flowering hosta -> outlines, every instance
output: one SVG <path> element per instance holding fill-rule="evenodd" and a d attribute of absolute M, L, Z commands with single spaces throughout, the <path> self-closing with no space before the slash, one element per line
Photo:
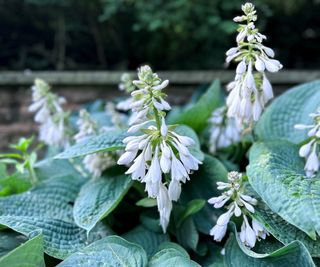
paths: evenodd
<path fill-rule="evenodd" d="M 127 137 L 122 141 L 126 144 L 125 153 L 118 159 L 118 164 L 127 165 L 134 162 L 125 174 L 130 174 L 133 180 L 138 180 L 146 184 L 146 190 L 149 197 L 157 199 L 158 210 L 160 214 L 160 223 L 165 233 L 169 222 L 172 208 L 172 201 L 177 201 L 181 193 L 181 183 L 185 183 L 189 178 L 190 171 L 197 170 L 201 162 L 190 153 L 188 147 L 194 145 L 194 140 L 186 136 L 181 136 L 174 131 L 175 126 L 167 126 L 165 120 L 165 114 L 164 110 L 170 110 L 170 106 L 164 99 L 166 95 L 162 90 L 168 85 L 168 80 L 162 81 L 155 72 L 154 74 L 149 66 L 144 66 L 139 69 L 138 74 L 139 80 L 132 81 L 139 89 L 132 92 L 132 102 L 131 106 L 134 113 L 134 119 L 131 120 L 131 126 L 128 130 L 129 133 L 141 132 L 141 134 Z"/>
<path fill-rule="evenodd" d="M 273 97 L 272 87 L 265 72 L 277 72 L 282 66 L 274 57 L 274 51 L 261 43 L 266 38 L 255 26 L 257 16 L 254 5 L 247 3 L 242 6 L 244 14 L 234 19 L 239 25 L 236 47 L 227 51 L 227 62 L 234 60 L 238 63 L 234 80 L 227 87 L 231 94 L 224 100 L 217 80 L 204 91 L 202 87 L 185 107 L 171 107 L 166 98 L 171 94 L 168 80 L 163 80 L 146 65 L 138 69 L 136 81 L 126 74 L 122 76 L 119 89 L 131 96 L 126 99 L 99 100 L 72 111 L 61 108 L 67 100 L 52 93 L 47 83 L 37 79 L 33 87 L 30 111 L 35 112 L 35 121 L 39 126 L 39 138 L 21 138 L 19 142 L 10 146 L 11 152 L 0 154 L 0 266 L 71 266 L 190 267 L 209 266 L 246 267 L 275 266 L 313 267 L 320 263 L 320 176 L 319 172 L 320 152 L 320 81 L 315 81 L 289 90 L 265 107 Z"/>
<path fill-rule="evenodd" d="M 32 97 L 33 103 L 30 105 L 29 110 L 31 112 L 37 112 L 35 116 L 35 122 L 40 123 L 39 132 L 39 140 L 43 141 L 45 144 L 54 146 L 63 147 L 67 146 L 69 143 L 69 138 L 67 126 L 69 114 L 63 111 L 61 105 L 66 102 L 65 98 L 56 95 L 50 92 L 50 88 L 48 84 L 42 80 L 36 78 L 35 83 L 32 87 Z"/>
<path fill-rule="evenodd" d="M 309 139 L 307 143 L 300 148 L 299 153 L 300 156 L 306 158 L 305 170 L 307 176 L 312 176 L 319 171 L 320 165 L 320 148 L 318 147 L 320 144 L 320 108 L 318 108 L 316 112 L 310 114 L 310 117 L 313 118 L 314 122 L 312 125 L 303 125 L 299 124 L 295 125 L 295 128 L 300 130 L 304 129 L 308 129 L 308 133 Z"/>
<path fill-rule="evenodd" d="M 230 172 L 228 175 L 228 183 L 222 182 L 217 182 L 218 190 L 225 190 L 221 196 L 211 198 L 207 201 L 215 207 L 213 208 L 220 208 L 226 205 L 227 212 L 223 214 L 218 218 L 217 223 L 211 230 L 210 234 L 215 238 L 213 239 L 220 242 L 225 235 L 227 230 L 228 223 L 233 215 L 237 217 L 242 216 L 243 221 L 241 227 L 240 238 L 243 243 L 247 246 L 251 248 L 255 246 L 256 240 L 260 238 L 265 239 L 267 233 L 263 226 L 253 218 L 251 228 L 248 218 L 254 211 L 254 207 L 257 203 L 256 199 L 244 193 L 244 184 L 243 180 L 242 175 L 236 172 Z M 227 205 L 227 201 L 231 201 L 231 203 Z"/>
<path fill-rule="evenodd" d="M 83 164 L 86 170 L 88 170 L 95 178 L 100 177 L 103 171 L 109 167 L 115 165 L 115 160 L 114 156 L 109 152 L 104 153 L 97 153 L 86 155 L 83 160 Z M 80 110 L 79 114 L 79 118 L 77 122 L 79 128 L 79 132 L 74 136 L 75 142 L 80 142 L 91 136 L 97 135 L 99 132 L 99 127 L 95 121 L 91 118 L 89 113 L 85 110 Z"/>
<path fill-rule="evenodd" d="M 274 51 L 270 48 L 263 45 L 262 43 L 266 36 L 260 33 L 254 24 L 257 19 L 255 7 L 251 3 L 247 3 L 241 7 L 244 15 L 235 17 L 234 21 L 239 23 L 238 34 L 236 38 L 237 46 L 230 49 L 226 52 L 227 58 L 226 57 L 227 64 L 233 60 L 240 63 L 237 64 L 235 79 L 227 87 L 230 93 L 227 99 L 228 111 L 228 116 L 237 118 L 240 122 L 249 124 L 253 121 L 257 121 L 260 117 L 266 103 L 273 98 L 273 94 L 272 87 L 264 71 L 273 72 L 277 72 L 283 67 L 278 60 L 273 59 L 274 55 Z"/>
<path fill-rule="evenodd" d="M 227 147 L 235 143 L 240 141 L 241 130 L 240 126 L 234 118 L 228 118 L 226 113 L 227 111 L 226 107 L 216 108 L 212 114 L 209 120 L 210 124 L 210 128 L 209 149 L 211 153 L 215 153 L 218 149 L 222 148 Z"/>

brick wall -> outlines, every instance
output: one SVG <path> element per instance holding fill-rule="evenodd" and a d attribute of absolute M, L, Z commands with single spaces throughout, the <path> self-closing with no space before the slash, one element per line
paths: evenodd
<path fill-rule="evenodd" d="M 6 150 L 8 144 L 16 141 L 21 136 L 29 136 L 36 134 L 37 126 L 33 121 L 33 115 L 27 111 L 31 101 L 31 94 L 30 87 L 35 77 L 39 77 L 49 82 L 52 86 L 54 91 L 60 95 L 65 96 L 68 102 L 65 109 L 70 110 L 78 109 L 82 104 L 99 99 L 111 99 L 116 96 L 120 96 L 121 92 L 117 88 L 117 84 L 120 79 L 121 72 L 43 72 L 33 73 L 5 72 L 0 72 L 0 151 Z M 201 84 L 208 83 L 214 79 L 219 78 L 223 84 L 231 80 L 234 74 L 233 71 L 203 71 L 177 72 L 159 72 L 159 77 L 167 77 L 170 81 L 170 85 L 168 88 L 169 100 L 172 105 L 182 104 L 191 96 L 194 89 Z M 285 90 L 295 84 L 309 81 L 320 78 L 320 71 L 283 71 L 270 76 L 274 86 L 275 94 L 280 94 Z"/>

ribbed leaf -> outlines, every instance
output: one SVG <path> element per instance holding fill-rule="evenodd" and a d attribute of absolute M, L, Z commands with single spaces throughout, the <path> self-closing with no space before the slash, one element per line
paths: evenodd
<path fill-rule="evenodd" d="M 320 81 L 314 81 L 316 82 L 307 83 L 293 88 L 274 100 L 274 102 L 266 109 L 255 128 L 255 132 L 259 140 L 277 140 L 281 139 L 296 143 L 302 142 L 307 136 L 306 131 L 293 129 L 295 124 L 307 124 L 312 122 L 312 118 L 308 116 L 311 113 L 315 112 L 320 105 Z"/>
<path fill-rule="evenodd" d="M 18 232 L 28 236 L 35 231 L 41 230 L 44 237 L 44 244 L 45 252 L 50 255 L 57 258 L 64 258 L 72 253 L 85 246 L 89 243 L 102 237 L 110 233 L 108 230 L 101 227 L 95 231 L 94 230 L 88 238 L 86 231 L 75 224 L 73 219 L 72 210 L 72 205 L 79 191 L 82 181 L 66 176 L 68 177 L 59 177 L 47 180 L 41 183 L 31 190 L 21 194 L 0 198 L 0 224 L 4 225 Z"/>
<path fill-rule="evenodd" d="M 208 120 L 213 110 L 220 105 L 221 97 L 221 91 L 220 82 L 217 80 L 215 80 L 208 89 L 200 98 L 196 103 L 182 112 L 177 113 L 171 116 L 169 120 L 170 124 L 183 124 L 187 125 L 192 128 L 197 132 L 200 132 L 207 126 Z"/>
<path fill-rule="evenodd" d="M 0 266 L 7 267 L 44 267 L 45 265 L 43 255 L 43 239 L 42 235 L 39 235 L 29 240 L 25 243 L 16 248 L 0 259 Z"/>
<path fill-rule="evenodd" d="M 191 176 L 189 181 L 184 184 L 181 197 L 181 201 L 185 204 L 189 203 L 189 201 L 196 199 L 201 199 L 206 201 L 211 197 L 220 195 L 221 191 L 217 190 L 216 183 L 218 181 L 226 181 L 227 177 L 227 171 L 220 161 L 208 155 L 206 155 L 204 160 L 198 171 L 197 171 Z M 208 234 L 210 230 L 216 222 L 217 218 L 221 212 L 218 210 L 213 209 L 213 207 L 206 202 L 205 206 L 198 212 L 193 216 L 194 220 L 199 231 L 203 233 Z"/>
<path fill-rule="evenodd" d="M 176 244 L 170 245 L 172 244 L 168 243 L 164 246 L 160 246 L 162 247 L 151 259 L 149 263 L 148 267 L 166 267 L 171 266 L 196 267 L 200 267 L 200 265 L 190 259 L 188 255 L 184 250 L 184 249 L 179 246 Z"/>
<path fill-rule="evenodd" d="M 140 245 L 146 252 L 148 256 L 149 257 L 154 254 L 161 243 L 170 241 L 169 236 L 170 235 L 166 234 L 153 232 L 141 225 L 142 226 L 138 226 L 132 230 L 122 235 L 122 237 L 129 241 Z"/>
<path fill-rule="evenodd" d="M 72 255 L 62 262 L 56 267 L 99 267 L 103 266 L 126 267 L 143 267 L 147 266 L 147 256 L 144 250 L 139 246 L 135 244 L 129 242 L 117 236 L 110 236 L 95 242 L 87 247 L 82 249 L 78 252 Z"/>
<path fill-rule="evenodd" d="M 312 239 L 316 239 L 316 232 L 320 234 L 320 175 L 313 178 L 306 177 L 304 173 L 304 160 L 300 158 L 298 153 L 299 147 L 291 143 L 283 141 L 278 142 L 258 143 L 254 144 L 250 151 L 250 164 L 247 169 L 249 180 L 253 188 L 273 211 L 290 223 L 294 225 L 309 235 Z"/>
<path fill-rule="evenodd" d="M 127 133 L 122 131 L 117 130 L 115 131 L 108 132 L 97 136 L 91 137 L 68 148 L 63 152 L 59 154 L 54 158 L 59 159 L 73 158 L 95 153 L 99 152 L 103 152 L 119 150 L 124 148 L 123 140 L 127 135 Z"/>
<path fill-rule="evenodd" d="M 128 176 L 123 174 L 124 172 L 122 168 L 119 168 L 110 170 L 103 176 L 98 179 L 91 180 L 83 185 L 75 202 L 73 213 L 76 224 L 81 227 L 89 231 L 101 220 L 104 218 L 114 210 L 131 186 L 131 178 Z"/>
<path fill-rule="evenodd" d="M 270 210 L 265 204 L 260 201 L 258 206 L 255 211 L 254 216 L 267 230 L 271 234 L 278 240 L 285 245 L 289 244 L 296 240 L 298 240 L 303 243 L 308 250 L 312 257 L 320 257 L 320 239 L 313 240 L 306 234 L 302 231 L 290 224 L 284 220 L 279 216 Z"/>
<path fill-rule="evenodd" d="M 295 241 L 286 246 L 274 251 L 270 253 L 260 254 L 254 252 L 245 247 L 240 241 L 236 239 L 233 233 L 227 243 L 225 247 L 225 265 L 228 267 L 277 267 L 283 266 L 298 267 L 315 267 L 311 257 L 308 251 L 302 243 L 298 241 Z"/>

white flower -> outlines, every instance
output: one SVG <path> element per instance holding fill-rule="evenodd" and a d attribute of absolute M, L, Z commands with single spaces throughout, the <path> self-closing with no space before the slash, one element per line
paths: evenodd
<path fill-rule="evenodd" d="M 172 201 L 177 201 L 181 193 L 181 184 L 187 181 L 191 172 L 198 169 L 198 165 L 202 163 L 190 153 L 189 147 L 195 144 L 191 138 L 174 133 L 174 127 L 166 124 L 164 110 L 169 110 L 170 106 L 164 99 L 166 95 L 161 90 L 168 85 L 168 81 L 161 81 L 157 74 L 152 72 L 151 67 L 144 66 L 139 69 L 138 74 L 139 79 L 133 82 L 139 89 L 132 92 L 133 101 L 131 107 L 135 116 L 130 122 L 131 127 L 128 129 L 128 133 L 138 133 L 135 135 L 127 137 L 122 141 L 126 144 L 125 153 L 118 159 L 118 164 L 123 165 L 127 165 L 132 164 L 125 174 L 130 174 L 133 180 L 137 180 L 145 183 L 145 189 L 150 197 L 157 199 L 158 210 L 160 215 L 160 223 L 164 232 L 165 232 L 168 225 L 172 208 Z M 164 180 L 164 174 L 168 174 Z"/>
<path fill-rule="evenodd" d="M 67 147 L 69 144 L 69 136 L 67 126 L 69 117 L 69 113 L 63 111 L 62 105 L 67 101 L 63 97 L 59 97 L 50 91 L 50 87 L 47 83 L 40 79 L 36 79 L 33 87 L 32 85 L 32 95 L 33 103 L 29 107 L 29 112 L 37 112 L 35 116 L 35 121 L 40 124 L 39 129 L 39 140 L 44 142 L 45 144 L 60 147 Z"/>
<path fill-rule="evenodd" d="M 268 234 L 265 229 L 257 220 L 253 219 L 252 222 L 252 228 L 255 233 L 256 236 L 259 241 L 259 238 L 265 239 Z"/>
<path fill-rule="evenodd" d="M 306 175 L 306 176 L 311 177 L 312 177 L 319 171 L 320 167 L 320 150 L 319 146 L 320 142 L 319 137 L 320 139 L 320 108 L 318 108 L 316 112 L 309 115 L 314 121 L 314 123 L 310 125 L 306 125 L 300 124 L 294 125 L 295 129 L 305 130 L 308 129 L 308 134 L 309 138 L 307 143 L 306 143 L 300 147 L 299 152 L 300 157 L 302 157 L 306 159 L 305 169 Z"/>
<path fill-rule="evenodd" d="M 237 22 L 242 22 L 246 20 L 247 24 L 239 24 L 239 32 L 236 39 L 238 47 L 229 49 L 226 54 L 227 55 L 226 62 L 228 63 L 233 60 L 239 62 L 236 69 L 235 79 L 228 88 L 230 93 L 227 99 L 228 112 L 228 116 L 236 118 L 241 123 L 250 124 L 254 121 L 259 120 L 265 105 L 269 100 L 273 98 L 272 86 L 266 76 L 264 71 L 275 72 L 279 71 L 282 67 L 281 63 L 277 60 L 273 59 L 274 53 L 272 49 L 262 45 L 262 41 L 267 38 L 259 32 L 254 23 L 257 19 L 255 8 L 251 3 L 247 3 L 241 7 L 245 15 L 233 19 Z M 255 70 L 252 69 L 254 65 Z"/>
<path fill-rule="evenodd" d="M 227 113 L 226 107 L 220 107 L 222 108 L 215 109 L 212 114 L 209 120 L 210 126 L 209 130 L 210 134 L 209 145 L 209 149 L 211 153 L 215 153 L 217 149 L 223 148 L 240 141 L 241 136 L 240 134 L 241 130 L 239 125 L 234 118 L 229 118 L 226 113 Z"/>
<path fill-rule="evenodd" d="M 224 182 L 217 182 L 218 187 L 216 188 L 219 190 L 225 190 L 221 196 L 215 197 L 208 200 L 208 203 L 214 205 L 214 208 L 220 208 L 226 205 L 227 207 L 228 211 L 220 216 L 217 221 L 215 226 L 211 229 L 210 233 L 214 238 L 215 241 L 221 241 L 225 235 L 227 229 L 227 225 L 233 215 L 239 218 L 242 214 L 243 220 L 240 235 L 240 239 L 244 244 L 250 248 L 254 247 L 256 240 L 260 238 L 264 239 L 266 237 L 267 233 L 263 226 L 254 219 L 252 221 L 252 228 L 250 225 L 247 216 L 255 212 L 253 206 L 257 205 L 257 200 L 248 195 L 243 193 L 244 187 L 242 179 L 242 175 L 237 172 L 228 172 L 228 183 Z M 227 201 L 233 201 L 227 205 Z"/>
<path fill-rule="evenodd" d="M 257 238 L 257 236 L 253 229 L 251 227 L 246 216 L 247 215 L 243 215 L 244 220 L 241 227 L 240 238 L 241 242 L 243 243 L 250 248 L 253 248 L 255 245 Z"/>
<path fill-rule="evenodd" d="M 115 165 L 115 161 L 111 154 L 109 153 L 94 153 L 96 154 L 91 154 L 84 157 L 83 162 L 84 165 L 87 170 L 92 174 L 94 178 L 100 177 L 103 171 L 104 170 L 110 167 Z"/>

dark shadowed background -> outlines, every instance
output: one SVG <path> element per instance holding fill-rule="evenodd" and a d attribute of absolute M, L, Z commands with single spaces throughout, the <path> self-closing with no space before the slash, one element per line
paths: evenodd
<path fill-rule="evenodd" d="M 234 45 L 234 32 L 237 26 L 231 19 L 240 12 L 240 6 L 246 1 L 232 0 L 0 0 L 0 69 L 5 70 L 65 70 L 102 69 L 117 70 L 134 69 L 142 63 L 147 62 L 157 69 L 170 70 L 218 69 L 223 67 L 225 50 Z M 272 46 L 276 51 L 277 56 L 286 68 L 318 68 L 320 60 L 320 0 L 254 0 L 258 13 L 258 26 L 268 37 L 266 44 Z"/>

